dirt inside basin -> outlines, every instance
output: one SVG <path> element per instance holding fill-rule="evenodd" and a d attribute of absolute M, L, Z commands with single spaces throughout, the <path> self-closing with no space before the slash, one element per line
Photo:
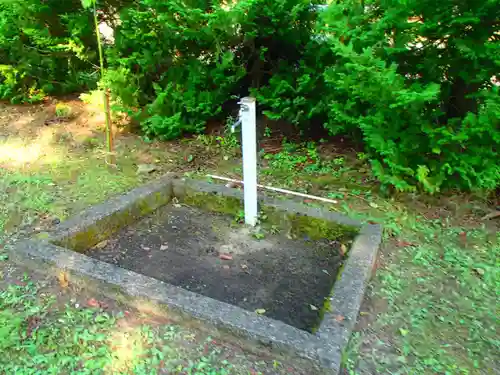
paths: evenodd
<path fill-rule="evenodd" d="M 327 240 L 313 241 L 307 238 L 291 239 L 283 230 L 273 234 L 266 233 L 264 238 L 256 239 L 248 227 L 234 223 L 233 217 L 213 213 L 182 205 L 169 205 L 161 208 L 151 215 L 128 227 L 89 251 L 87 255 L 183 288 L 187 290 L 253 311 L 258 311 L 271 318 L 276 319 L 303 330 L 312 331 L 319 325 L 326 298 L 330 293 L 343 260 L 340 242 Z"/>

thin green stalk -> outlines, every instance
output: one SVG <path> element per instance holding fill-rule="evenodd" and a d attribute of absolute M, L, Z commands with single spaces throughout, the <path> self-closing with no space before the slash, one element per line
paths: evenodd
<path fill-rule="evenodd" d="M 110 154 L 113 150 L 112 143 L 112 133 L 110 117 L 110 113 L 109 102 L 107 96 L 107 89 L 108 88 L 104 87 L 103 94 L 105 116 L 106 132 L 107 150 Z M 105 73 L 104 68 L 104 60 L 100 34 L 97 13 L 96 7 L 96 3 L 94 1 L 94 20 L 97 39 L 99 58 L 100 62 L 101 76 L 104 80 Z"/>

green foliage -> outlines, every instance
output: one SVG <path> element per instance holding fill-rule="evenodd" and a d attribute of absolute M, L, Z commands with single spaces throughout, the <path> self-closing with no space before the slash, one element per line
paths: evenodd
<path fill-rule="evenodd" d="M 308 40 L 314 25 L 315 15 L 310 10 L 310 2 L 303 0 L 283 0 L 272 2 L 261 0 L 247 0 L 234 3 L 221 1 L 198 1 L 194 2 L 146 0 L 139 0 L 136 6 L 128 8 L 120 14 L 122 23 L 117 29 L 115 47 L 108 58 L 115 71 L 109 71 L 108 76 L 113 93 L 122 98 L 127 108 L 141 107 L 145 109 L 136 111 L 136 116 L 141 120 L 143 129 L 149 135 L 159 136 L 166 139 L 177 137 L 184 133 L 198 133 L 204 130 L 206 121 L 222 113 L 222 105 L 231 100 L 234 94 L 244 95 L 249 87 L 258 87 L 268 81 L 284 60 L 300 57 L 300 50 L 304 40 Z"/>
<path fill-rule="evenodd" d="M 318 0 L 243 0 L 239 1 L 205 0 L 140 0 L 76 1 L 49 0 L 44 2 L 12 0 L 0 4 L 0 97 L 14 101 L 38 101 L 48 94 L 62 93 L 90 87 L 97 78 L 92 64 L 97 62 L 95 31 L 92 24 L 93 8 L 98 8 L 97 18 L 113 24 L 115 43 L 104 46 L 108 66 L 100 85 L 111 89 L 116 107 L 140 123 L 146 138 L 174 139 L 188 133 L 202 133 L 208 119 L 227 117 L 234 104 L 234 98 L 250 94 L 256 96 L 261 110 L 271 119 L 292 122 L 303 135 L 325 128 L 331 135 L 350 137 L 361 145 L 375 175 L 384 186 L 403 191 L 425 190 L 433 194 L 444 188 L 495 189 L 500 183 L 498 158 L 500 117 L 499 88 L 491 82 L 500 70 L 500 27 L 497 2 L 490 0 L 460 3 L 444 0 L 437 5 L 429 0 L 353 1 L 333 2 L 324 10 L 313 9 Z"/>
<path fill-rule="evenodd" d="M 383 183 L 394 186 L 399 190 L 412 190 L 419 185 L 431 193 L 443 187 L 481 188 L 494 189 L 500 182 L 498 158 L 500 116 L 498 88 L 493 86 L 490 81 L 500 68 L 498 34 L 500 28 L 493 3 L 486 1 L 475 2 L 471 8 L 464 4 L 457 7 L 453 1 L 441 2 L 436 10 L 432 2 L 395 3 L 375 4 L 375 9 L 361 13 L 354 7 L 350 9 L 347 18 L 350 24 L 343 28 L 329 20 L 338 20 L 340 11 L 345 12 L 345 5 L 331 8 L 324 21 L 329 24 L 323 29 L 330 33 L 345 35 L 344 43 L 337 39 L 332 43 L 335 53 L 342 58 L 335 67 L 325 72 L 325 77 L 345 97 L 332 105 L 334 112 L 330 117 L 341 123 L 350 122 L 360 129 L 372 162 L 374 173 Z M 373 21 L 376 16 L 376 22 L 367 27 L 367 20 Z"/>
<path fill-rule="evenodd" d="M 451 187 L 493 189 L 500 184 L 500 168 L 498 158 L 500 118 L 498 88 L 490 82 L 500 68 L 498 9 L 492 1 L 477 1 L 470 7 L 450 1 L 441 2 L 438 7 L 429 1 L 389 2 L 368 1 L 363 3 L 349 1 L 333 4 L 322 14 L 314 37 L 306 43 L 297 62 L 287 61 L 282 70 L 276 72 L 267 85 L 255 91 L 258 101 L 270 108 L 265 114 L 274 119 L 285 119 L 305 129 L 321 124 L 333 135 L 347 135 L 363 143 L 372 165 L 375 176 L 386 186 L 392 186 L 399 190 L 414 190 L 419 187 L 431 193 L 437 192 L 443 187 Z"/>
<path fill-rule="evenodd" d="M 206 120 L 222 113 L 222 104 L 229 100 L 236 84 L 244 74 L 243 68 L 236 63 L 235 53 L 219 44 L 216 39 L 217 35 L 226 33 L 231 27 L 229 16 L 216 5 L 212 12 L 207 2 L 202 1 L 194 4 L 178 1 L 143 0 L 138 2 L 137 6 L 126 9 L 120 15 L 122 21 L 116 32 L 116 43 L 109 60 L 113 69 L 108 72 L 107 78 L 113 93 L 121 98 L 125 107 L 132 108 L 139 106 L 144 108 L 134 113 L 142 122 L 142 127 L 146 135 L 157 136 L 166 139 L 176 138 L 185 133 L 200 133 L 204 128 Z M 222 42 L 228 42 L 222 38 Z"/>
<path fill-rule="evenodd" d="M 41 100 L 48 94 L 61 94 L 84 89 L 92 85 L 95 79 L 92 75 L 91 61 L 94 57 L 87 48 L 92 45 L 92 25 L 89 16 L 81 10 L 80 3 L 75 1 L 51 0 L 43 2 L 32 0 L 9 0 L 0 3 L 0 99 L 9 99 L 13 102 L 35 102 Z"/>

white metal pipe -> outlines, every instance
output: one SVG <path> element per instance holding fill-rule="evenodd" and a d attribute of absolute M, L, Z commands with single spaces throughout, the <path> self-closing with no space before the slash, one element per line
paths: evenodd
<path fill-rule="evenodd" d="M 321 197 L 293 191 L 288 190 L 274 187 L 257 184 L 257 187 L 268 190 L 281 193 L 298 196 L 312 200 L 316 200 L 328 203 L 334 204 L 338 204 L 338 201 L 325 198 Z M 224 181 L 236 183 L 244 185 L 244 181 L 213 175 L 207 175 L 208 177 Z"/>
<path fill-rule="evenodd" d="M 242 131 L 243 165 L 244 193 L 244 200 L 245 220 L 246 224 L 253 226 L 257 225 L 258 213 L 257 180 L 257 151 L 256 128 L 256 99 L 251 97 L 246 97 L 241 99 L 240 104 L 240 115 Z"/>

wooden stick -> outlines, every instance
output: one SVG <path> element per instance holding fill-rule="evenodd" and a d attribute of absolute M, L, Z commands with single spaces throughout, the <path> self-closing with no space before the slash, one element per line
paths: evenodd
<path fill-rule="evenodd" d="M 109 157 L 108 164 L 115 165 L 114 148 L 114 144 L 112 124 L 111 114 L 110 107 L 110 94 L 109 89 L 105 89 L 104 94 L 104 105 L 105 115 L 106 129 L 107 149 Z"/>

